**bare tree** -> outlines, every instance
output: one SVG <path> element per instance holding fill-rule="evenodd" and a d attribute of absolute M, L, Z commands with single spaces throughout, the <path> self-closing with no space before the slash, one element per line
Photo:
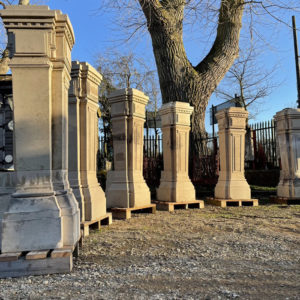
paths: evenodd
<path fill-rule="evenodd" d="M 123 55 L 115 51 L 107 51 L 106 53 L 97 57 L 96 62 L 97 70 L 102 74 L 103 78 L 100 87 L 100 93 L 99 102 L 101 109 L 104 134 L 108 138 L 111 134 L 110 106 L 107 97 L 110 92 L 116 89 L 125 88 L 135 88 L 144 91 L 149 96 L 150 100 L 147 109 L 149 109 L 153 112 L 155 117 L 157 112 L 160 99 L 159 94 L 158 81 L 156 77 L 156 71 L 150 69 L 143 59 L 131 53 L 127 55 Z"/>
<path fill-rule="evenodd" d="M 237 95 L 236 99 L 239 103 L 241 107 L 243 107 L 247 110 L 249 110 L 249 106 L 253 107 L 272 92 L 274 88 L 278 87 L 279 83 L 274 81 L 274 76 L 276 72 L 276 68 L 275 67 L 268 69 L 258 60 L 260 49 L 253 45 L 248 49 L 240 50 L 240 54 L 225 76 L 221 83 L 215 91 L 217 96 L 225 100 L 231 100 Z M 253 118 L 253 114 L 249 114 L 249 118 Z"/>
<path fill-rule="evenodd" d="M 125 27 L 135 33 L 145 25 L 151 37 L 153 50 L 158 72 L 163 103 L 174 101 L 186 101 L 194 106 L 194 113 L 192 117 L 192 133 L 195 140 L 205 134 L 204 120 L 206 107 L 212 94 L 239 54 L 239 43 L 242 24 L 242 19 L 244 12 L 251 13 L 248 18 L 250 25 L 255 24 L 255 17 L 269 17 L 280 21 L 280 12 L 286 9 L 299 8 L 299 1 L 267 0 L 263 1 L 229 0 L 142 0 L 117 0 L 115 1 L 101 1 L 106 8 L 118 10 L 125 16 L 121 21 Z M 203 18 L 207 19 L 207 24 L 212 23 L 211 30 L 215 30 L 214 39 L 211 47 L 206 56 L 195 65 L 190 62 L 186 53 L 183 41 L 183 25 L 187 23 L 187 17 L 193 17 L 190 22 L 199 21 Z M 124 14 L 124 9 L 128 9 L 131 16 Z M 255 32 L 255 28 L 251 26 L 251 35 Z M 145 18 L 138 14 L 141 10 Z M 125 18 L 130 21 L 124 23 Z M 205 29 L 205 27 L 199 27 L 200 30 Z"/>

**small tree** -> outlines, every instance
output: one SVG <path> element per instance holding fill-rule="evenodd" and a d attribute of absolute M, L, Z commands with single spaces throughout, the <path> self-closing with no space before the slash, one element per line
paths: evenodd
<path fill-rule="evenodd" d="M 240 106 L 248 110 L 250 106 L 252 107 L 261 102 L 259 101 L 266 97 L 279 85 L 273 79 L 277 69 L 273 68 L 268 70 L 263 64 L 259 63 L 258 56 L 258 48 L 253 46 L 250 49 L 240 50 L 240 54 L 234 63 L 215 92 L 216 95 L 225 100 L 231 100 L 235 95 L 239 96 L 234 98 L 239 102 Z M 249 119 L 254 117 L 253 114 L 249 114 Z"/>

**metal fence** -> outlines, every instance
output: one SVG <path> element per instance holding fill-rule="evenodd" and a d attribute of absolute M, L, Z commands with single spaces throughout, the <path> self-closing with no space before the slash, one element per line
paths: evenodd
<path fill-rule="evenodd" d="M 252 132 L 254 158 L 253 162 L 252 169 L 266 169 L 279 168 L 280 164 L 280 159 L 277 150 L 276 144 L 275 123 L 273 119 L 265 122 L 261 122 L 250 125 Z"/>

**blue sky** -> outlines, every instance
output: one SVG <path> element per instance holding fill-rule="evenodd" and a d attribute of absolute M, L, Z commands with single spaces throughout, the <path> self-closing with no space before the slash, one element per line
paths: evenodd
<path fill-rule="evenodd" d="M 151 43 L 149 37 L 145 36 L 128 44 L 121 42 L 114 42 L 114 40 L 120 39 L 120 35 L 113 27 L 116 16 L 112 14 L 99 12 L 98 8 L 101 1 L 89 0 L 84 1 L 76 0 L 45 0 L 46 4 L 52 9 L 59 9 L 64 13 L 68 14 L 72 23 L 74 29 L 76 42 L 72 54 L 72 60 L 88 61 L 91 65 L 95 63 L 97 53 L 103 53 L 109 48 L 118 48 L 118 51 L 125 54 L 130 50 L 143 57 L 154 65 Z M 295 107 L 297 98 L 295 67 L 293 42 L 292 37 L 292 30 L 285 25 L 277 23 L 266 25 L 263 20 L 261 25 L 257 26 L 257 30 L 267 42 L 263 47 L 265 52 L 261 55 L 260 59 L 266 68 L 271 68 L 276 64 L 276 73 L 273 79 L 281 83 L 263 102 L 259 107 L 259 111 L 256 114 L 256 121 L 263 121 L 271 119 L 276 112 L 288 107 Z M 185 32 L 184 38 L 187 54 L 192 63 L 196 64 L 205 54 L 211 44 L 205 42 L 205 38 L 199 34 L 202 33 L 195 25 L 192 30 Z M 281 19 L 285 22 L 291 24 L 291 16 L 294 14 L 296 18 L 297 27 L 300 28 L 300 13 L 288 11 L 281 14 Z M 213 96 L 208 106 L 219 104 L 223 101 Z M 243 25 L 245 33 L 247 30 L 247 25 Z M 210 130 L 207 119 L 207 129 Z M 300 40 L 300 34 L 298 34 L 298 40 Z"/>

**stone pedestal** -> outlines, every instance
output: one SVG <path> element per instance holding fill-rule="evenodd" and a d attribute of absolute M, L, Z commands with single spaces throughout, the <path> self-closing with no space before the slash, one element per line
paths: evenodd
<path fill-rule="evenodd" d="M 66 158 L 62 152 L 68 152 L 65 147 L 67 141 L 61 141 L 67 137 L 66 125 L 67 121 L 67 90 L 69 77 L 68 72 L 68 62 L 70 58 L 70 51 L 74 40 L 72 28 L 66 16 L 59 11 L 52 11 L 46 6 L 9 6 L 0 13 L 7 30 L 12 59 L 10 65 L 13 83 L 14 119 L 14 161 L 15 171 L 13 175 L 13 180 L 7 180 L 7 193 L 14 191 L 10 198 L 8 208 L 3 214 L 2 227 L 2 253 L 11 252 L 59 248 L 66 245 L 73 245 L 79 240 L 79 212 L 76 200 L 68 186 Z M 5 193 L 5 186 L 0 189 Z"/>
<path fill-rule="evenodd" d="M 97 180 L 96 173 L 96 161 L 98 146 L 98 120 L 97 116 L 98 102 L 98 87 L 101 81 L 102 77 L 89 63 L 72 62 L 71 85 L 69 96 L 69 173 L 70 183 L 72 188 L 81 208 L 81 221 L 90 221 L 98 219 L 106 214 L 106 200 L 105 195 Z"/>
<path fill-rule="evenodd" d="M 299 167 L 300 161 L 300 109 L 292 109 L 288 108 L 283 110 L 279 112 L 275 115 L 276 129 L 276 134 L 280 150 L 281 164 L 282 168 L 280 172 L 280 180 L 277 189 L 277 196 L 290 199 L 295 199 L 300 198 L 300 171 Z"/>
<path fill-rule="evenodd" d="M 107 207 L 111 208 L 115 207 L 124 208 L 129 208 L 145 206 L 151 203 L 150 191 L 143 177 L 143 137 L 145 117 L 145 107 L 148 102 L 148 97 L 138 90 L 132 89 L 124 89 L 113 92 L 109 97 L 109 101 L 111 105 L 112 126 L 114 159 L 114 170 L 108 173 L 106 193 L 107 201 Z"/>
<path fill-rule="evenodd" d="M 195 200 L 195 189 L 188 175 L 189 157 L 189 143 L 190 121 L 190 117 L 194 109 L 187 102 L 172 102 L 163 105 L 159 111 L 162 120 L 163 146 L 164 169 L 162 172 L 160 185 L 157 191 L 157 201 L 176 202 L 187 202 Z"/>
<path fill-rule="evenodd" d="M 251 199 L 251 193 L 250 188 L 245 178 L 244 173 L 245 145 L 245 132 L 246 120 L 248 116 L 248 112 L 243 108 L 231 107 L 232 108 L 225 109 L 217 113 L 216 117 L 218 121 L 219 135 L 220 163 L 220 170 L 218 182 L 215 189 L 215 199 L 229 199 L 244 200 Z"/>

